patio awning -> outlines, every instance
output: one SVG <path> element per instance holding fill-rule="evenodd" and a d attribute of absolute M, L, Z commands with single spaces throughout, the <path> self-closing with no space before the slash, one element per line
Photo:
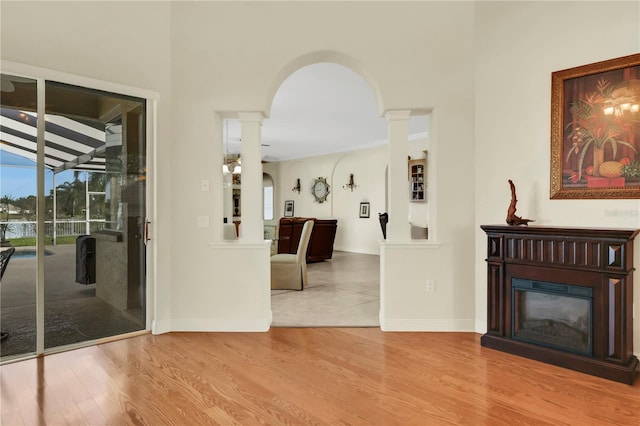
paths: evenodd
<path fill-rule="evenodd" d="M 108 141 L 114 140 L 114 144 L 120 144 L 120 138 L 107 138 L 108 130 L 98 128 L 98 124 L 92 126 L 90 122 L 86 123 L 71 119 L 63 116 L 47 114 L 45 118 L 45 166 L 55 172 L 71 169 L 93 171 L 105 171 L 105 165 L 104 152 Z M 35 162 L 37 155 L 37 114 L 32 112 L 2 107 L 0 111 L 0 149 L 31 160 Z"/>

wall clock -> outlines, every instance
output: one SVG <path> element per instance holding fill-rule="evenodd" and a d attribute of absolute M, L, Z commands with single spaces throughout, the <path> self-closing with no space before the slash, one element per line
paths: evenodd
<path fill-rule="evenodd" d="M 318 203 L 322 203 L 326 201 L 328 194 L 329 196 L 330 188 L 325 178 L 320 177 L 315 179 L 312 188 L 312 193 Z"/>

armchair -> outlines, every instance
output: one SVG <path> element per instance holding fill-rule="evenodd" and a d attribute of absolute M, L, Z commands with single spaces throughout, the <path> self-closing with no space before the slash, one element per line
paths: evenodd
<path fill-rule="evenodd" d="M 296 254 L 281 253 L 271 256 L 271 289 L 285 289 L 302 290 L 308 281 L 307 276 L 307 271 L 306 254 L 314 223 L 311 219 L 304 223 Z"/>

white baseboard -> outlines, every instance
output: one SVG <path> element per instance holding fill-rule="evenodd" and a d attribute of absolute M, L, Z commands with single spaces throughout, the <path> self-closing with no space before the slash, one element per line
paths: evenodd
<path fill-rule="evenodd" d="M 476 320 L 448 319 L 381 319 L 381 331 L 414 331 L 437 332 L 476 332 Z"/>
<path fill-rule="evenodd" d="M 153 320 L 152 323 L 151 330 L 154 335 L 166 333 L 172 331 L 170 326 L 172 322 L 168 321 L 159 321 Z"/>
<path fill-rule="evenodd" d="M 487 321 L 485 320 L 476 320 L 475 323 L 475 331 L 478 333 L 485 334 L 487 331 Z"/>
<path fill-rule="evenodd" d="M 152 334 L 160 334 L 168 332 L 264 332 L 269 331 L 271 322 L 271 315 L 269 318 L 259 319 L 198 319 L 173 319 L 169 321 L 154 321 L 152 327 Z"/>

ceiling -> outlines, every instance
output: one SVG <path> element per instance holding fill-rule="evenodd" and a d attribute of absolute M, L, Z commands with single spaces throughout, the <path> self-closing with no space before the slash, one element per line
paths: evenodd
<path fill-rule="evenodd" d="M 262 128 L 262 155 L 264 161 L 281 161 L 368 148 L 387 143 L 387 129 L 386 120 L 379 116 L 376 96 L 367 82 L 360 76 L 344 66 L 331 63 L 319 63 L 300 68 L 282 83 L 274 98 L 270 117 L 264 120 Z M 231 119 L 224 123 L 229 136 L 224 136 L 225 152 L 230 153 L 240 153 L 240 127 L 238 119 Z M 416 116 L 410 118 L 409 129 L 410 137 L 426 137 L 429 124 L 427 116 Z"/>

